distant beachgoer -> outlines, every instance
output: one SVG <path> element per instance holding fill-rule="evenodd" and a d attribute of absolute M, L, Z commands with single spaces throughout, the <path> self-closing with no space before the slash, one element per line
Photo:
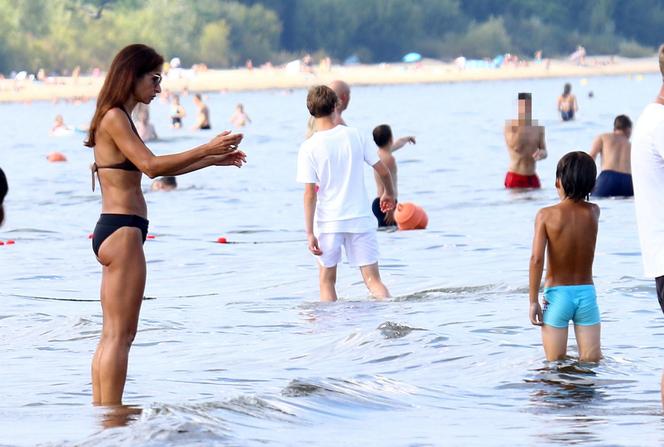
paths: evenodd
<path fill-rule="evenodd" d="M 209 110 L 206 104 L 202 100 L 201 94 L 195 94 L 193 101 L 195 105 L 198 109 L 197 121 L 193 127 L 194 129 L 207 130 L 211 129 L 209 118 Z"/>
<path fill-rule="evenodd" d="M 559 161 L 556 173 L 556 187 L 560 200 L 559 204 L 541 209 L 537 212 L 529 273 L 529 316 L 531 323 L 542 327 L 542 339 L 546 357 L 548 361 L 562 360 L 566 357 L 569 320 L 573 321 L 579 356 L 579 361 L 596 362 L 601 359 L 600 337 L 601 325 L 592 272 L 592 268 L 596 243 L 600 210 L 598 206 L 586 201 L 595 184 L 596 170 L 595 163 L 589 155 L 583 152 L 570 152 Z M 538 299 L 546 252 L 547 268 L 544 293 L 544 312 Z"/>
<path fill-rule="evenodd" d="M 144 141 L 152 141 L 158 139 L 154 125 L 150 123 L 149 105 L 141 103 L 138 103 L 134 109 L 133 114 L 139 137 Z"/>
<path fill-rule="evenodd" d="M 660 87 L 658 96 L 653 103 L 647 105 L 636 122 L 632 140 L 631 166 L 633 177 L 635 207 L 645 276 L 655 278 L 658 301 L 664 313 L 664 82 Z M 661 74 L 664 81 L 664 44 L 659 49 L 659 65 Z"/>
<path fill-rule="evenodd" d="M 211 166 L 243 166 L 246 155 L 237 149 L 243 135 L 225 132 L 202 145 L 188 151 L 169 155 L 155 156 L 142 141 L 131 119 L 130 113 L 138 103 L 148 104 L 160 93 L 161 73 L 163 58 L 150 47 L 140 44 L 133 44 L 122 49 L 114 58 L 100 92 L 85 145 L 94 149 L 95 163 L 91 166 L 94 190 L 95 174 L 102 185 L 102 213 L 93 233 L 92 248 L 102 268 L 101 297 L 103 324 L 100 340 L 92 362 L 92 383 L 93 403 L 105 405 L 121 404 L 126 378 L 129 349 L 135 337 L 146 280 L 146 264 L 143 246 L 148 231 L 147 208 L 141 187 L 142 174 L 146 173 L 149 177 L 180 175 Z"/>
<path fill-rule="evenodd" d="M 597 179 L 595 188 L 592 193 L 592 197 L 614 197 L 618 196 L 629 197 L 633 196 L 633 190 L 630 155 L 631 151 L 630 138 L 632 130 L 632 121 L 625 115 L 620 115 L 614 119 L 614 131 L 610 133 L 605 133 L 598 136 L 593 143 L 590 155 L 594 160 L 600 154 L 602 171 Z"/>
<path fill-rule="evenodd" d="M 392 178 L 395 202 L 398 200 L 397 167 L 396 160 L 393 153 L 409 143 L 416 144 L 415 137 L 411 136 L 402 137 L 394 142 L 391 128 L 387 123 L 376 127 L 373 131 L 373 139 L 378 148 L 378 154 L 380 159 L 390 172 Z M 395 226 L 396 224 L 394 217 L 394 209 L 385 212 L 381 211 L 380 200 L 385 191 L 383 181 L 378 172 L 374 171 L 377 190 L 377 195 L 372 204 L 372 211 L 378 222 L 379 227 Z"/>
<path fill-rule="evenodd" d="M 368 163 L 378 172 L 384 184 L 384 193 L 381 199 L 382 211 L 387 212 L 394 208 L 394 194 L 390 172 L 380 160 L 373 143 L 364 139 L 357 129 L 342 126 L 335 122 L 334 112 L 339 103 L 337 96 L 331 88 L 321 85 L 310 88 L 307 98 L 307 108 L 316 121 L 317 132 L 310 138 L 302 143 L 298 153 L 297 182 L 305 184 L 304 201 L 305 227 L 309 251 L 318 258 L 319 269 L 320 297 L 321 301 L 335 301 L 337 297 L 335 286 L 337 269 L 343 246 L 350 265 L 359 267 L 365 283 L 372 295 L 378 298 L 389 297 L 389 291 L 381 281 L 378 264 L 378 247 L 375 222 L 371 214 L 364 181 L 363 164 Z"/>
<path fill-rule="evenodd" d="M 572 88 L 570 83 L 565 83 L 562 95 L 558 99 L 558 110 L 560 111 L 562 120 L 567 121 L 573 120 L 575 114 L 578 110 L 578 104 L 575 95 L 570 92 Z"/>
<path fill-rule="evenodd" d="M 175 176 L 165 176 L 154 180 L 151 186 L 151 190 L 156 191 L 169 191 L 173 190 L 177 188 L 177 181 Z"/>
<path fill-rule="evenodd" d="M 233 114 L 230 119 L 230 123 L 237 127 L 243 127 L 251 122 L 251 120 L 244 110 L 243 104 L 237 104 L 236 108 Z"/>
<path fill-rule="evenodd" d="M 504 184 L 506 188 L 540 188 L 541 184 L 536 172 L 536 162 L 547 157 L 545 138 L 545 130 L 543 126 L 536 125 L 536 121 L 532 121 L 532 99 L 530 93 L 518 93 L 518 120 L 510 120 L 505 123 L 504 135 L 510 160 L 508 171 L 505 178 Z"/>
<path fill-rule="evenodd" d="M 174 128 L 182 128 L 182 119 L 186 116 L 186 112 L 184 108 L 180 103 L 179 95 L 173 93 L 172 98 L 172 102 L 170 111 L 172 126 Z"/>
<path fill-rule="evenodd" d="M 8 192 L 8 184 L 6 176 L 3 170 L 0 168 L 0 226 L 4 221 L 4 207 L 3 203 L 6 196 Z"/>
<path fill-rule="evenodd" d="M 579 45 L 576 50 L 576 51 L 571 54 L 569 58 L 570 60 L 575 62 L 580 65 L 585 65 L 586 50 L 584 47 Z"/>
<path fill-rule="evenodd" d="M 335 110 L 333 118 L 336 124 L 347 125 L 342 116 L 342 114 L 348 107 L 350 100 L 350 86 L 345 82 L 341 80 L 333 80 L 328 86 L 334 91 L 338 98 L 340 103 L 339 105 Z M 306 139 L 310 138 L 316 131 L 314 118 L 310 116 L 307 126 Z"/>
<path fill-rule="evenodd" d="M 59 136 L 73 133 L 73 129 L 65 124 L 64 119 L 62 115 L 59 114 L 55 117 L 53 125 L 49 133 L 54 136 Z"/>

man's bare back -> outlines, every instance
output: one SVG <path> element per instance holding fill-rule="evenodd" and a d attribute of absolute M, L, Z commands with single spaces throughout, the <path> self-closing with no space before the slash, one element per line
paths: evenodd
<path fill-rule="evenodd" d="M 512 120 L 507 122 L 504 131 L 505 140 L 510 158 L 508 171 L 521 175 L 530 176 L 536 174 L 536 161 L 546 158 L 546 149 L 544 131 L 544 126 L 537 126 L 522 120 Z"/>
<path fill-rule="evenodd" d="M 556 205 L 540 209 L 536 219 L 536 235 L 546 237 L 547 255 L 547 264 L 545 286 L 550 287 L 562 285 L 593 284 L 592 270 L 600 210 L 597 205 L 587 202 L 577 202 L 567 199 Z"/>
<path fill-rule="evenodd" d="M 631 144 L 628 137 L 621 132 L 612 132 L 599 135 L 594 142 L 590 154 L 594 159 L 601 154 L 601 170 L 610 170 L 626 174 L 631 174 Z"/>

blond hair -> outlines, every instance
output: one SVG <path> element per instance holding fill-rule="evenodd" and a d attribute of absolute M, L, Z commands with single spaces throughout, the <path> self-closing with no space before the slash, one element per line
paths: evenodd
<path fill-rule="evenodd" d="M 660 71 L 662 75 L 663 79 L 664 79 L 664 44 L 662 44 L 659 49 L 659 63 Z"/>

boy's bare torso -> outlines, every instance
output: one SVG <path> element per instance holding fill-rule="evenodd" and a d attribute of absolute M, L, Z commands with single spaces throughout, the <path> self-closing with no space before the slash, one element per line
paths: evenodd
<path fill-rule="evenodd" d="M 586 202 L 574 202 L 570 200 L 566 200 L 561 203 L 541 210 L 547 241 L 547 264 L 545 286 L 592 284 L 592 267 L 594 256 L 600 211 L 597 205 Z"/>

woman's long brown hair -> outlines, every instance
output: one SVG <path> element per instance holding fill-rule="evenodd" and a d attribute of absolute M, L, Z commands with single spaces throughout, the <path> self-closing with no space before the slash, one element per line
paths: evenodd
<path fill-rule="evenodd" d="M 8 191 L 8 185 L 6 177 L 1 168 L 0 171 L 0 226 L 4 220 L 4 213 L 3 202 L 6 195 Z"/>
<path fill-rule="evenodd" d="M 143 44 L 132 44 L 122 49 L 113 60 L 97 99 L 96 109 L 89 128 L 88 139 L 83 143 L 88 147 L 95 147 L 95 134 L 104 115 L 111 109 L 115 107 L 122 107 L 132 94 L 137 80 L 142 76 L 152 71 L 160 69 L 164 62 L 163 57 L 150 47 Z"/>

